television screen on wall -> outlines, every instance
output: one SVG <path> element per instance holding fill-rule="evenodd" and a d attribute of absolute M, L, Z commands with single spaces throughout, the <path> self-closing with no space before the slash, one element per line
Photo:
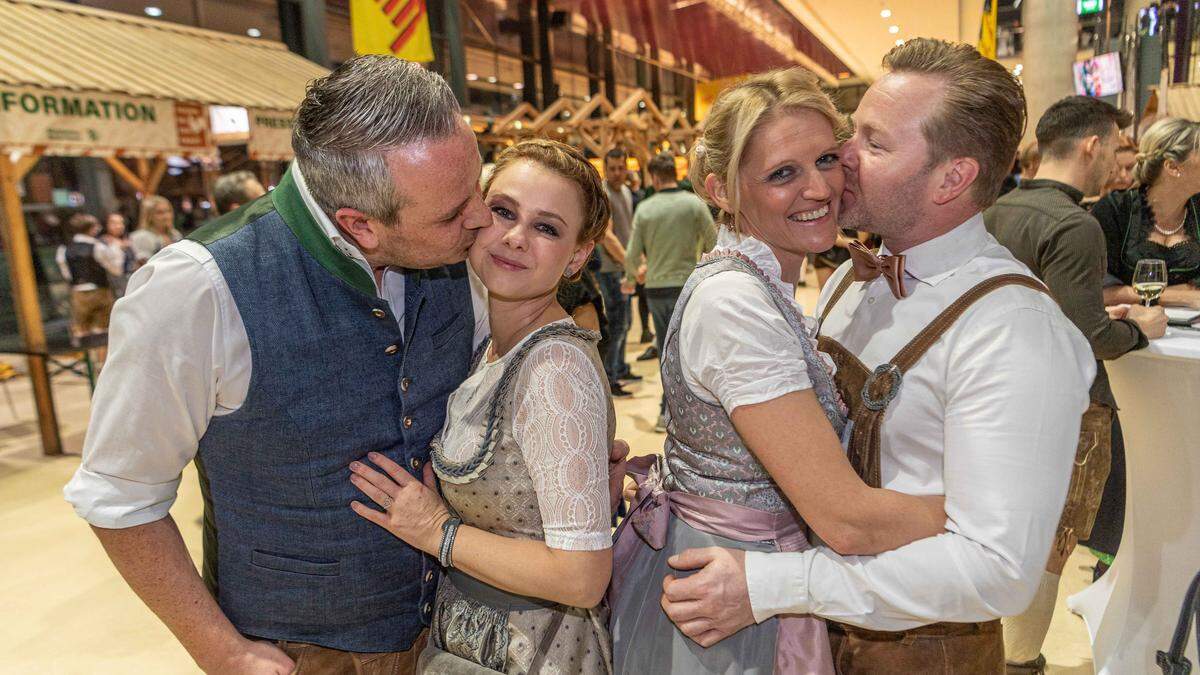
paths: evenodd
<path fill-rule="evenodd" d="M 1100 97 L 1113 95 L 1119 93 L 1123 90 L 1123 81 L 1119 53 L 1113 52 L 1076 62 L 1074 66 L 1074 78 L 1076 93 L 1085 96 Z"/>

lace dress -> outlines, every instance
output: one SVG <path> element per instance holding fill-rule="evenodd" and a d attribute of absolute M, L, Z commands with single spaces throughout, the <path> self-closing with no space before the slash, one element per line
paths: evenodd
<path fill-rule="evenodd" d="M 432 458 L 446 500 L 465 524 L 507 537 L 541 540 L 553 549 L 581 551 L 602 550 L 611 547 L 607 459 L 615 428 L 615 416 L 595 346 L 596 334 L 578 328 L 568 318 L 542 327 L 496 361 L 483 360 L 448 401 L 448 412 L 441 440 L 433 443 Z M 605 608 L 576 608 L 505 593 L 454 570 L 440 582 L 430 632 L 436 654 L 424 662 L 424 672 L 610 673 L 611 653 Z"/>

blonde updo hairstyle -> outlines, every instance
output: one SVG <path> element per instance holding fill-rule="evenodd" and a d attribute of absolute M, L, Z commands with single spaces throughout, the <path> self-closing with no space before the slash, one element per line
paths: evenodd
<path fill-rule="evenodd" d="M 737 215 L 740 211 L 738 174 L 742 157 L 754 132 L 774 114 L 810 110 L 825 116 L 832 126 L 836 137 L 840 142 L 848 136 L 849 124 L 820 86 L 820 80 L 815 74 L 801 67 L 793 67 L 754 75 L 724 90 L 714 103 L 705 122 L 703 135 L 694 147 L 690 159 L 689 178 L 697 195 L 716 208 L 721 207 L 708 192 L 705 180 L 711 174 L 718 176 L 726 186 L 726 199 L 732 213 L 722 210 L 718 222 L 740 233 Z"/>
<path fill-rule="evenodd" d="M 482 188 L 483 196 L 487 196 L 496 177 L 511 165 L 521 161 L 533 162 L 572 182 L 579 188 L 584 219 L 577 240 L 577 244 L 598 243 L 605 233 L 610 214 L 610 203 L 601 178 L 597 170 L 579 150 L 560 142 L 547 139 L 535 138 L 519 142 L 500 153 Z M 586 264 L 567 280 L 578 281 Z"/>
<path fill-rule="evenodd" d="M 1156 122 L 1147 129 L 1140 140 L 1139 151 L 1133 171 L 1133 177 L 1138 185 L 1148 187 L 1154 184 L 1159 178 L 1167 160 L 1172 160 L 1179 164 L 1185 162 L 1196 150 L 1200 149 L 1200 123 L 1182 118 L 1166 118 Z"/>

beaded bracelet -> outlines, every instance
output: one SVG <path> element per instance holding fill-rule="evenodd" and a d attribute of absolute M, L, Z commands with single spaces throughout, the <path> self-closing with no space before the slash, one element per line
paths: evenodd
<path fill-rule="evenodd" d="M 438 558 L 441 565 L 445 568 L 452 568 L 452 554 L 454 541 L 459 527 L 462 523 L 462 520 L 456 517 L 451 517 L 444 522 L 442 526 L 442 538 Z"/>

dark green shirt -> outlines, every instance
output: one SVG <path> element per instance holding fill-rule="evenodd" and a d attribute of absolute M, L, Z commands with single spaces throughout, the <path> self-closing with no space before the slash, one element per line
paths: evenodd
<path fill-rule="evenodd" d="M 1098 361 L 1096 377 L 1091 390 L 1091 400 L 1117 408 L 1102 361 L 1114 359 L 1130 351 L 1146 347 L 1148 340 L 1133 321 L 1109 319 L 1103 300 L 1103 284 L 1107 267 L 1105 238 L 1097 220 L 1079 205 L 1084 194 L 1072 186 L 1054 181 L 1034 179 L 1022 182 L 1018 188 L 1002 197 L 983 214 L 988 231 L 1017 258 L 1045 283 L 1065 314 L 1088 340 Z"/>

